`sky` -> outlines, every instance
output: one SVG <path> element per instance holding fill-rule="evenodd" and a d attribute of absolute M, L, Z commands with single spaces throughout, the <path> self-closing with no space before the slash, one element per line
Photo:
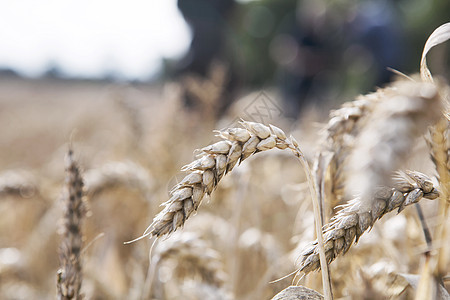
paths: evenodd
<path fill-rule="evenodd" d="M 57 0 L 0 0 L 0 68 L 12 68 L 22 75 L 33 77 L 39 76 L 51 66 L 57 66 L 68 76 L 97 78 L 113 72 L 126 79 L 135 80 L 144 80 L 156 74 L 161 68 L 162 58 L 179 58 L 188 50 L 191 37 L 189 29 L 176 6 L 176 0 Z"/>

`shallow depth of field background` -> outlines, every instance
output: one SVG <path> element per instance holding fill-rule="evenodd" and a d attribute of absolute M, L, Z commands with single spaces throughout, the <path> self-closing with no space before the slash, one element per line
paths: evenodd
<path fill-rule="evenodd" d="M 176 1 L 158 1 L 90 4 L 86 2 L 46 3 L 39 7 L 30 1 L 0 3 L 0 110 L 0 299 L 48 299 L 56 295 L 56 273 L 58 266 L 59 221 L 62 214 L 61 192 L 64 184 L 64 158 L 70 139 L 85 176 L 89 214 L 84 223 L 85 244 L 92 243 L 83 254 L 83 292 L 88 299 L 139 299 L 145 289 L 149 266 L 149 251 L 153 241 L 144 240 L 128 245 L 122 243 L 140 236 L 168 198 L 169 189 L 183 176 L 179 169 L 195 158 L 194 150 L 216 141 L 212 130 L 236 125 L 239 118 L 275 125 L 294 135 L 308 158 L 312 159 L 320 134 L 321 123 L 326 122 L 329 110 L 383 85 L 394 78 L 387 66 L 408 74 L 418 72 L 421 51 L 428 36 L 437 26 L 449 21 L 450 2 L 444 0 L 422 1 L 277 1 L 180 0 Z M 223 179 L 212 196 L 172 239 L 158 241 L 152 252 L 159 253 L 175 239 L 193 239 L 201 246 L 193 252 L 210 256 L 215 274 L 206 277 L 192 256 L 186 261 L 170 253 L 158 262 L 149 295 L 153 299 L 269 299 L 292 282 L 292 277 L 271 283 L 295 270 L 295 260 L 301 248 L 314 238 L 312 209 L 302 168 L 290 154 L 276 149 L 249 159 Z M 415 211 L 408 207 L 404 214 L 386 216 L 345 255 L 330 265 L 335 296 L 374 299 L 395 297 L 407 287 L 397 273 L 417 274 L 425 244 Z M 430 52 L 429 66 L 433 73 L 449 78 L 449 45 L 442 45 Z M 423 143 L 414 150 L 410 168 L 427 173 L 433 168 Z M 320 274 L 315 273 L 302 280 L 302 284 L 321 291 Z M 424 212 L 433 212 L 434 204 L 424 200 Z M 401 297 L 408 298 L 408 290 Z"/>

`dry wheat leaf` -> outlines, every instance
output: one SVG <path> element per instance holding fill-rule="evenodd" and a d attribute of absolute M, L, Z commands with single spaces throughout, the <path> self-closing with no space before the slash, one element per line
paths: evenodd
<path fill-rule="evenodd" d="M 424 47 L 421 60 L 420 69 L 421 76 L 423 81 L 434 82 L 430 71 L 427 66 L 426 60 L 426 56 L 431 49 L 432 48 L 450 39 L 450 22 L 442 25 L 435 30 L 429 37 Z"/>

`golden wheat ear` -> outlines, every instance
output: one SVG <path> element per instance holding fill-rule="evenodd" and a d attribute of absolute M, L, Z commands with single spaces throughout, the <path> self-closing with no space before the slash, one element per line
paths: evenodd
<path fill-rule="evenodd" d="M 324 246 L 328 263 L 331 263 L 338 255 L 346 253 L 350 248 L 354 242 L 356 243 L 364 232 L 373 226 L 375 222 L 386 214 L 396 209 L 400 212 L 407 206 L 418 202 L 423 198 L 434 200 L 439 197 L 438 189 L 429 177 L 419 172 L 413 171 L 399 172 L 394 179 L 394 183 L 392 187 L 377 187 L 369 208 L 366 204 L 362 204 L 361 199 L 357 198 L 344 205 L 342 209 L 325 228 L 323 232 L 324 236 Z M 320 268 L 317 241 L 309 246 L 301 255 L 301 263 L 298 271 L 306 274 Z"/>
<path fill-rule="evenodd" d="M 185 178 L 171 190 L 171 198 L 163 204 L 164 208 L 154 219 L 152 223 L 144 234 L 158 237 L 171 233 L 183 226 L 185 222 L 199 207 L 205 194 L 210 195 L 214 190 L 224 175 L 232 171 L 235 166 L 254 154 L 275 148 L 282 149 L 290 148 L 298 157 L 300 155 L 298 151 L 298 145 L 293 137 L 288 138 L 282 130 L 275 126 L 271 125 L 267 126 L 263 124 L 253 122 L 241 121 L 240 123 L 245 128 L 231 128 L 221 131 L 217 131 L 217 135 L 223 140 L 207 146 L 199 150 L 200 154 L 198 159 L 183 167 L 181 170 L 188 172 Z"/>

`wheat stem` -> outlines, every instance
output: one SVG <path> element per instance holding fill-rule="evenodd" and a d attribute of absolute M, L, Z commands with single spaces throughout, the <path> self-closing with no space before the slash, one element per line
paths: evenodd
<path fill-rule="evenodd" d="M 322 232 L 323 223 L 322 212 L 320 208 L 319 200 L 316 189 L 316 184 L 313 179 L 311 175 L 312 174 L 308 164 L 305 159 L 300 149 L 297 147 L 296 151 L 296 155 L 300 161 L 305 171 L 308 183 L 312 201 L 314 214 L 315 218 L 315 225 L 316 233 L 318 244 L 319 259 L 322 272 L 321 272 L 323 288 L 325 299 L 329 300 L 333 299 L 330 276 L 326 255 L 324 247 L 324 242 Z"/>
<path fill-rule="evenodd" d="M 419 203 L 416 203 L 415 206 L 417 212 L 422 228 L 424 235 L 425 240 L 427 244 L 429 250 L 431 249 L 432 245 L 432 238 L 422 210 Z"/>

